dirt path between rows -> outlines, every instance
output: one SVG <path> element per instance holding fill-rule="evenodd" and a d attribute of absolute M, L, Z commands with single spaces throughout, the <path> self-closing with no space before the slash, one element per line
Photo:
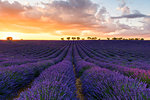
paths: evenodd
<path fill-rule="evenodd" d="M 80 100 L 84 100 L 84 96 L 82 92 L 82 84 L 79 76 L 79 79 L 77 76 L 76 78 L 76 87 L 77 91 L 76 89 L 77 98 Z M 75 65 L 73 65 L 73 68 L 75 75 L 76 76 Z"/>

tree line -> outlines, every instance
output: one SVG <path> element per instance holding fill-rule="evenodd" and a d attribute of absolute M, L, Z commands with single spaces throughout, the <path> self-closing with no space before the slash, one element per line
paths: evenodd
<path fill-rule="evenodd" d="M 120 38 L 115 37 L 113 38 L 107 38 L 107 40 L 144 40 L 144 38 L 124 38 L 120 37 Z"/>
<path fill-rule="evenodd" d="M 114 37 L 112 38 L 107 38 L 107 40 L 144 40 L 144 38 L 126 38 L 118 37 L 120 38 Z M 61 40 L 85 40 L 85 38 L 77 37 L 67 37 L 65 38 L 61 38 Z M 94 37 L 87 37 L 86 40 L 102 40 L 100 38 Z"/>
<path fill-rule="evenodd" d="M 66 40 L 85 40 L 85 38 L 77 37 L 67 37 Z M 87 37 L 87 40 L 100 40 L 100 38 L 94 37 Z M 65 38 L 61 38 L 61 40 L 65 40 Z"/>

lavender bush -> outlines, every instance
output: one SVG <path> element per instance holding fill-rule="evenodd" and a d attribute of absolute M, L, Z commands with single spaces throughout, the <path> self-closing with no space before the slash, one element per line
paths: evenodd
<path fill-rule="evenodd" d="M 33 100 L 46 100 L 55 99 L 59 100 L 63 99 L 68 100 L 76 100 L 76 91 L 75 80 L 75 76 L 73 70 L 73 66 L 71 60 L 72 56 L 71 55 L 71 49 L 69 49 L 69 51 L 66 57 L 63 61 L 57 64 L 52 66 L 44 71 L 33 83 L 31 89 L 29 89 L 26 91 L 20 94 L 20 97 L 16 99 L 19 100 L 28 100 L 28 98 L 32 99 Z"/>

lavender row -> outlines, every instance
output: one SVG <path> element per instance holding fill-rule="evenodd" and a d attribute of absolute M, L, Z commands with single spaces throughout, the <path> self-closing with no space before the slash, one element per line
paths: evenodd
<path fill-rule="evenodd" d="M 62 62 L 58 63 L 59 64 L 54 65 L 47 69 L 43 72 L 41 74 L 33 83 L 31 88 L 26 91 L 22 92 L 18 98 L 15 100 L 28 100 L 29 98 L 33 100 L 48 100 L 52 99 L 61 100 L 77 100 L 76 95 L 75 77 L 73 70 L 73 66 L 71 60 L 72 62 L 72 53 L 71 49 L 73 48 L 70 48 L 67 55 Z"/>
<path fill-rule="evenodd" d="M 38 43 L 30 43 L 30 41 L 27 42 L 27 44 L 25 40 L 23 43 L 17 43 L 17 44 L 13 42 L 14 43 L 8 43 L 4 45 L 4 44 L 0 44 L 1 45 L 4 47 L 2 48 L 0 48 L 1 49 L 0 56 L 1 54 L 0 61 L 0 66 L 8 66 L 16 64 L 17 66 L 17 64 L 21 65 L 19 64 L 24 64 L 28 62 L 30 59 L 30 62 L 36 62 L 36 60 L 38 61 L 42 59 L 43 60 L 47 58 L 48 60 L 49 55 L 53 54 L 57 51 L 55 50 L 59 50 L 67 45 L 69 44 L 67 43 L 63 43 L 53 44 L 53 42 L 47 42 L 43 45 L 40 45 L 43 43 L 39 41 L 36 42 Z M 64 44 L 62 45 L 59 44 Z M 45 54 L 43 53 L 46 52 Z M 22 59 L 24 60 L 21 60 Z"/>
<path fill-rule="evenodd" d="M 29 89 L 20 94 L 19 98 L 15 99 L 18 100 L 26 100 L 30 99 L 35 100 L 48 100 L 53 99 L 60 100 L 65 99 L 72 100 L 76 100 L 76 95 L 75 90 L 76 92 L 75 83 L 75 77 L 73 71 L 72 63 L 69 61 L 65 60 L 47 69 L 36 79 L 32 85 L 31 89 Z"/>
<path fill-rule="evenodd" d="M 60 54 L 67 46 L 60 48 L 53 52 L 51 52 L 45 56 L 39 59 L 35 59 L 31 58 L 30 59 L 28 58 L 24 59 L 26 58 L 22 59 L 24 58 L 18 59 L 14 59 L 6 61 L 0 63 L 0 67 L 4 67 L 18 65 L 30 63 L 32 63 L 45 60 L 49 59 L 54 58 Z"/>
<path fill-rule="evenodd" d="M 83 92 L 88 100 L 99 99 L 112 100 L 146 100 L 150 99 L 150 89 L 145 87 L 148 85 L 138 80 L 126 77 L 118 73 L 114 72 L 111 71 L 103 68 L 97 67 L 93 67 L 90 69 L 85 71 L 81 77 L 83 89 Z"/>
<path fill-rule="evenodd" d="M 15 96 L 17 93 L 17 91 L 28 84 L 41 73 L 44 69 L 61 61 L 62 61 L 66 54 L 68 50 L 69 46 L 63 51 L 62 52 L 62 53 L 55 58 L 51 59 L 52 60 L 47 60 L 39 62 L 26 64 L 18 66 L 3 68 L 0 69 L 0 95 L 1 93 L 0 98 L 1 100 L 1 98 L 5 99 L 7 97 Z"/>
<path fill-rule="evenodd" d="M 120 59 L 122 58 L 116 59 L 117 57 L 116 56 L 114 57 L 110 60 L 108 56 L 109 61 L 106 59 L 105 61 L 102 57 L 101 59 L 100 56 L 88 48 L 84 49 L 86 48 L 82 49 L 85 53 L 86 52 L 87 55 L 91 57 L 92 55 L 92 58 L 102 62 L 105 62 L 110 63 L 114 65 L 116 64 L 117 67 L 118 65 L 123 67 L 136 68 L 147 70 L 150 70 L 150 63 L 149 65 L 146 61 L 140 60 L 139 61 L 138 57 L 136 61 L 128 62 L 133 59 L 127 58 L 129 59 Z M 82 47 L 80 45 L 80 49 L 81 48 L 85 46 L 83 44 Z"/>
<path fill-rule="evenodd" d="M 99 65 L 101 67 L 107 68 L 111 70 L 119 71 L 121 73 L 130 77 L 130 76 L 134 78 L 137 78 L 143 81 L 146 81 L 149 85 L 150 83 L 150 71 L 149 70 L 145 70 L 137 68 L 130 68 L 122 66 L 117 65 L 110 62 L 108 63 L 97 60 L 91 58 L 87 55 L 85 53 L 81 48 L 78 48 L 78 50 L 80 54 L 85 60 L 89 62 L 94 63 L 97 65 Z"/>
<path fill-rule="evenodd" d="M 112 52 L 110 55 L 114 57 L 109 57 L 109 56 L 106 58 L 105 59 L 100 55 L 96 52 L 95 52 L 91 49 L 87 48 L 87 47 L 80 43 L 80 44 L 77 45 L 81 47 L 79 48 L 83 48 L 81 49 L 89 56 L 100 61 L 106 62 L 109 63 L 110 62 L 114 64 L 123 66 L 133 68 L 137 68 L 141 69 L 150 70 L 150 64 L 149 64 L 145 61 L 141 60 L 136 57 L 137 58 L 131 57 L 129 57 L 125 56 L 128 58 L 121 58 L 120 56 L 116 55 L 113 53 Z M 109 53 L 108 51 L 107 53 L 108 55 Z"/>
<path fill-rule="evenodd" d="M 116 59 L 116 56 L 114 57 L 110 60 L 108 56 L 108 58 L 109 60 L 106 59 L 106 60 L 102 58 L 100 58 L 100 57 L 96 55 L 94 56 L 95 53 L 91 50 L 87 49 L 89 48 L 84 49 L 86 48 L 83 49 L 80 45 L 80 49 L 81 47 L 83 51 L 90 57 L 99 61 L 107 63 L 110 63 L 114 65 L 116 64 L 117 67 L 118 65 L 123 67 L 136 68 L 147 70 L 150 70 L 150 64 L 149 64 L 144 61 L 139 60 L 130 62 L 128 61 L 133 60 L 129 58 L 127 59 Z"/>
<path fill-rule="evenodd" d="M 101 67 L 106 68 L 112 70 L 118 71 L 120 73 L 125 75 L 129 77 L 136 78 L 137 78 L 143 81 L 148 83 L 149 85 L 150 83 L 150 71 L 149 70 L 145 70 L 137 68 L 132 68 L 121 66 L 111 63 L 107 63 L 99 61 L 89 58 L 87 58 L 86 61 L 93 63 Z"/>
<path fill-rule="evenodd" d="M 120 59 L 119 63 L 122 62 L 122 65 L 127 65 L 127 64 L 131 65 L 135 63 L 136 64 L 137 62 L 137 65 L 133 67 L 143 68 L 141 69 L 145 68 L 143 69 L 149 69 L 150 65 L 149 58 L 150 56 L 148 52 L 150 50 L 149 45 L 150 42 L 146 41 L 120 41 L 116 43 L 115 41 L 103 41 L 95 42 L 97 41 L 93 42 L 91 40 L 91 43 L 93 43 L 93 45 L 88 45 L 88 48 L 97 52 L 102 52 L 100 53 L 104 52 L 106 54 L 111 55 L 106 58 L 112 58 L 113 62 L 115 58 L 116 60 L 116 64 L 117 63 L 119 62 L 117 60 Z M 148 65 L 143 67 L 140 63 L 140 66 L 138 62 L 140 62 L 145 64 Z M 89 40 L 88 42 L 82 42 L 84 45 L 85 46 L 87 47 L 87 43 L 90 42 Z"/>
<path fill-rule="evenodd" d="M 83 94 L 84 94 L 86 99 L 91 100 L 98 99 L 115 100 L 122 100 L 120 99 L 126 100 L 139 99 L 141 100 L 146 99 L 144 100 L 150 99 L 150 89 L 148 89 L 146 88 L 147 84 L 144 83 L 139 81 L 136 79 L 129 78 L 116 72 L 113 72 L 107 69 L 103 68 L 101 68 L 92 63 L 87 62 L 80 58 L 80 57 L 77 51 L 75 50 L 74 49 L 75 60 L 76 66 L 76 70 L 78 74 L 78 77 L 81 77 Z"/>

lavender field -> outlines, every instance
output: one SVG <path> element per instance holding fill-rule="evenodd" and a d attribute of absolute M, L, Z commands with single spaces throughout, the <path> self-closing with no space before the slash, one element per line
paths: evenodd
<path fill-rule="evenodd" d="M 90 41 L 14 41 L 10 42 L 6 41 L 0 41 L 0 100 L 150 100 L 150 41 L 116 41 L 92 40 Z"/>

